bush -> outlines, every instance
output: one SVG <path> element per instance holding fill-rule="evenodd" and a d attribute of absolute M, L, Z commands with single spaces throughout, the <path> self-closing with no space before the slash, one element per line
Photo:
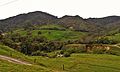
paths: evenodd
<path fill-rule="evenodd" d="M 110 39 L 106 37 L 102 37 L 98 39 L 93 41 L 92 43 L 103 44 L 114 44 L 118 43 L 118 41 Z"/>
<path fill-rule="evenodd" d="M 64 57 L 70 57 L 70 53 L 68 52 L 64 52 Z"/>
<path fill-rule="evenodd" d="M 48 57 L 50 58 L 54 58 L 58 55 L 52 52 L 50 53 L 48 53 Z"/>
<path fill-rule="evenodd" d="M 12 40 L 8 38 L 7 38 L 3 40 L 2 39 L 2 43 L 8 46 L 12 47 L 13 42 L 14 44 L 13 40 Z"/>

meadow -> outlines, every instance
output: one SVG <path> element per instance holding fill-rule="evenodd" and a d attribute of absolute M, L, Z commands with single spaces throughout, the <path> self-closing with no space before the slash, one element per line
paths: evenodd
<path fill-rule="evenodd" d="M 4 46 L 2 48 L 2 44 L 0 47 L 0 52 L 1 50 L 0 54 L 10 56 L 9 53 L 12 52 L 12 57 L 17 58 L 19 57 L 19 59 L 27 61 L 33 63 L 33 65 L 31 66 L 21 65 L 10 63 L 6 61 L 0 60 L 0 71 L 3 72 L 9 71 L 10 72 L 23 72 L 21 71 L 30 72 L 53 72 L 51 71 L 56 72 L 109 72 L 107 71 L 112 72 L 119 72 L 120 70 L 120 56 L 111 55 L 103 54 L 89 54 L 77 53 L 73 54 L 69 57 L 52 58 L 50 58 L 39 56 L 27 56 L 14 50 L 9 48 L 10 47 Z M 36 60 L 34 63 L 35 58 Z"/>

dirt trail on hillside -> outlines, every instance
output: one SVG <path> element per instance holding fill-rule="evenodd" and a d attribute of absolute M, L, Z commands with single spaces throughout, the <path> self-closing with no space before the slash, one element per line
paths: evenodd
<path fill-rule="evenodd" d="M 120 45 L 119 47 L 120 44 L 114 44 L 116 45 L 110 45 L 108 46 L 113 46 L 119 48 L 120 48 Z"/>
<path fill-rule="evenodd" d="M 120 46 L 116 45 L 112 45 L 118 48 L 120 48 Z"/>
<path fill-rule="evenodd" d="M 0 55 L 0 59 L 8 61 L 13 63 L 26 65 L 33 65 L 27 62 L 23 61 L 13 58 L 6 56 Z"/>

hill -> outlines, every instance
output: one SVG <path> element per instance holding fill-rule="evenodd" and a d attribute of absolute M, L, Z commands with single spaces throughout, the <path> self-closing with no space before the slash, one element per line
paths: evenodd
<path fill-rule="evenodd" d="M 34 12 L 33 12 L 26 14 L 22 14 L 12 17 L 8 18 L 4 20 L 1 20 L 0 23 L 0 29 L 4 30 L 2 31 L 7 31 L 13 28 L 18 27 L 22 27 L 29 24 L 41 24 L 39 25 L 43 24 L 47 24 L 50 23 L 51 25 L 52 21 L 55 21 L 53 20 L 58 19 L 54 16 L 50 15 L 50 14 L 38 11 Z"/>
<path fill-rule="evenodd" d="M 106 33 L 110 34 L 112 30 L 112 33 L 120 32 L 120 16 L 107 16 L 109 17 L 97 18 L 90 18 L 86 19 L 86 21 L 93 24 L 98 25 L 104 30 L 101 31 L 105 33 L 103 34 L 108 34 Z"/>
<path fill-rule="evenodd" d="M 4 31 L 8 31 L 13 29 L 20 28 L 25 26 L 40 25 L 55 24 L 57 24 L 58 26 L 58 24 L 67 28 L 70 28 L 78 31 L 87 32 L 92 32 L 92 34 L 99 33 L 99 34 L 101 33 L 102 35 L 106 34 L 106 32 L 110 33 L 109 32 L 114 30 L 115 31 L 114 33 L 119 31 L 120 29 L 119 30 L 120 24 L 120 17 L 118 16 L 111 16 L 100 18 L 92 18 L 84 19 L 81 17 L 77 15 L 75 16 L 70 16 L 66 15 L 60 18 L 58 18 L 58 17 L 45 12 L 37 11 L 33 12 L 27 13 L 26 14 L 22 14 L 12 17 L 2 20 L 0 20 L 0 30 Z"/>
<path fill-rule="evenodd" d="M 14 51 L 12 57 L 15 57 L 15 55 L 18 56 L 22 56 L 18 59 L 23 59 L 25 58 L 23 57 L 28 57 L 24 59 L 28 60 L 27 61 L 31 60 L 29 61 L 33 62 L 35 58 L 36 60 L 35 65 L 31 66 L 21 65 L 8 62 L 0 59 L 0 71 L 3 72 L 9 71 L 12 72 L 24 72 L 22 71 L 29 72 L 53 72 L 51 71 L 56 72 L 56 71 L 63 72 L 81 72 L 79 71 L 84 72 L 94 72 L 92 71 L 99 72 L 103 71 L 106 72 L 119 72 L 120 70 L 119 65 L 120 67 L 119 60 L 120 62 L 120 58 L 119 56 L 103 54 L 102 55 L 92 54 L 72 54 L 71 57 L 65 58 L 67 57 L 59 58 L 50 58 L 38 56 L 26 56 L 10 48 L 2 45 L 0 45 L 1 52 L 0 53 L 2 52 L 2 55 L 7 55 L 8 57 L 8 53 L 12 51 Z M 64 64 L 64 68 L 63 70 L 63 66 Z"/>
<path fill-rule="evenodd" d="M 18 63 L 18 64 L 14 62 L 14 64 L 12 61 L 3 59 L 0 58 L 0 72 L 8 72 L 6 71 L 13 72 L 46 72 L 51 70 L 49 69 L 48 69 L 39 65 L 39 66 L 34 64 L 33 60 L 34 62 L 34 59 L 32 59 L 29 57 L 21 53 L 16 51 L 16 50 L 13 49 L 8 47 L 9 46 L 0 45 L 0 55 L 11 57 L 17 59 L 15 60 L 20 60 L 32 63 L 34 65 L 28 66 L 30 65 L 23 65 Z"/>
<path fill-rule="evenodd" d="M 27 25 L 39 25 L 54 24 L 59 24 L 67 28 L 73 28 L 74 30 L 83 31 L 88 31 L 88 32 L 92 31 L 96 31 L 97 26 L 86 22 L 85 20 L 78 16 L 66 16 L 59 18 L 57 18 L 57 17 L 47 13 L 39 11 L 35 11 L 37 12 L 31 12 L 26 14 L 22 14 L 12 17 L 2 20 L 0 20 L 0 30 L 4 31 L 8 31 L 12 29 L 15 29 L 16 27 L 20 28 L 18 27 L 23 27 Z"/>

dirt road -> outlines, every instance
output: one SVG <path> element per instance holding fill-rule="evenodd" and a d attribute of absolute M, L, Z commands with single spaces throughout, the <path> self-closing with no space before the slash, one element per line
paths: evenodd
<path fill-rule="evenodd" d="M 0 59 L 8 61 L 13 63 L 20 64 L 29 65 L 33 65 L 27 62 L 23 61 L 13 58 L 7 56 L 1 55 L 0 54 Z"/>

